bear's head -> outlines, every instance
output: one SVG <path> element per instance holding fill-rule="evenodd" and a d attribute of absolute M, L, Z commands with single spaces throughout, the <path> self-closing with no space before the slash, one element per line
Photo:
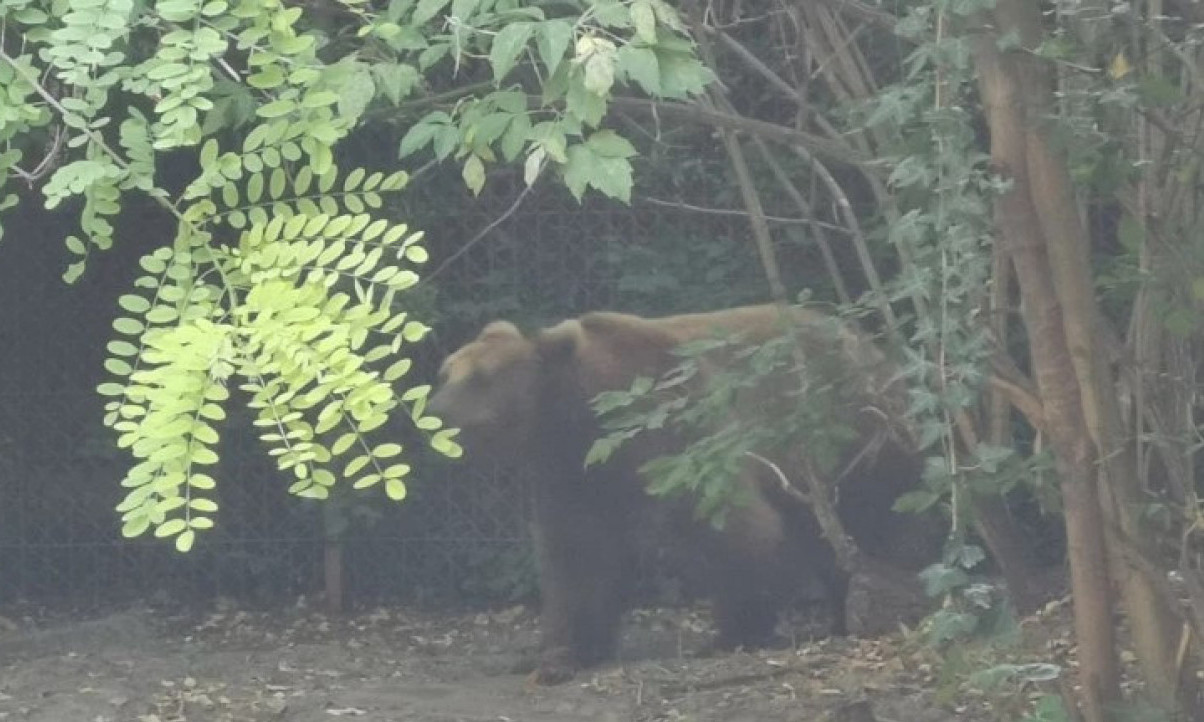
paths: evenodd
<path fill-rule="evenodd" d="M 448 356 L 439 370 L 439 384 L 428 405 L 428 411 L 444 420 L 446 426 L 461 428 L 459 440 L 469 456 L 507 462 L 523 458 L 532 441 L 543 399 L 547 398 L 549 383 L 554 382 L 575 348 L 580 328 L 576 322 L 566 322 L 527 338 L 513 323 L 496 321 L 487 325 L 476 338 Z"/>

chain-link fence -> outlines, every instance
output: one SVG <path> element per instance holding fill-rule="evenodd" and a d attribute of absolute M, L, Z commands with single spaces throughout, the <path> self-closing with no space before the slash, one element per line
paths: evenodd
<path fill-rule="evenodd" d="M 114 507 L 123 494 L 118 484 L 129 462 L 100 423 L 102 402 L 95 392 L 118 295 L 133 280 L 137 258 L 171 231 L 145 225 L 134 216 L 119 235 L 119 248 L 93 258 L 82 282 L 69 288 L 59 280 L 68 258 L 61 244 L 71 224 L 38 214 L 37 198 L 29 198 L 20 214 L 6 219 L 7 236 L 0 248 L 0 547 L 0 603 L 23 599 L 95 606 L 158 594 L 194 599 L 223 594 L 267 601 L 319 590 L 323 585 L 324 533 L 333 514 L 351 520 L 342 548 L 347 595 L 355 602 L 380 598 L 498 600 L 528 592 L 534 578 L 526 538 L 527 498 L 518 479 L 433 459 L 419 459 L 407 503 L 393 506 L 379 494 L 350 494 L 331 505 L 294 499 L 239 413 L 230 414 L 220 451 L 217 529 L 204 533 L 191 553 L 181 556 L 160 540 L 122 540 Z M 405 211 L 414 226 L 425 229 L 433 258 L 427 271 L 434 276 L 412 298 L 428 312 L 437 329 L 412 374 L 430 376 L 440 356 L 472 336 L 484 322 L 499 316 L 534 326 L 602 307 L 649 313 L 713 307 L 762 297 L 762 285 L 742 217 L 700 214 L 651 204 L 624 205 L 594 198 L 579 206 L 563 189 L 549 185 L 514 204 L 522 189 L 520 178 L 493 178 L 482 198 L 470 198 L 452 170 L 422 178 L 404 198 Z"/>

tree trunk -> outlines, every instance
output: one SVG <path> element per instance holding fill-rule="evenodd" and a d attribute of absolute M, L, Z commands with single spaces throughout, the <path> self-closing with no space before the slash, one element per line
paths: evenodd
<path fill-rule="evenodd" d="M 991 156 L 998 170 L 1013 181 L 1010 190 L 998 199 L 996 209 L 1000 239 L 1015 266 L 1022 302 L 1022 313 L 1028 333 L 1035 379 L 1041 395 L 1047 431 L 1062 481 L 1084 717 L 1089 722 L 1104 722 L 1106 707 L 1120 698 L 1104 526 L 1096 485 L 1096 455 L 1083 413 L 1078 383 L 1067 342 L 1065 323 L 1050 271 L 1050 258 L 1031 189 L 1027 155 L 1027 136 L 1034 131 L 1024 102 L 1023 77 L 1013 58 L 1000 54 L 994 35 L 984 35 L 975 44 L 975 56 L 991 139 Z"/>
<path fill-rule="evenodd" d="M 1001 202 L 1000 230 L 1016 265 L 1038 384 L 1042 394 L 1053 447 L 1062 473 L 1084 692 L 1084 707 L 1089 720 L 1099 719 L 1105 703 L 1117 696 L 1115 655 L 1109 599 L 1109 576 L 1118 581 L 1143 676 L 1154 701 L 1171 708 L 1186 689 L 1179 685 L 1176 642 L 1177 624 L 1170 604 L 1146 569 L 1133 565 L 1121 545 L 1133 545 L 1138 554 L 1148 553 L 1139 523 L 1141 494 L 1132 447 L 1126 440 L 1115 386 L 1102 345 L 1103 319 L 1095 297 L 1086 232 L 1082 224 L 1065 159 L 1054 151 L 1040 120 L 1053 111 L 1052 72 L 1029 51 L 1001 55 L 990 36 L 977 44 L 976 55 L 992 133 L 992 156 L 1012 176 L 1015 186 Z M 1023 0 L 1000 0 L 994 14 L 999 35 L 1015 32 L 1024 48 L 1036 48 L 1041 39 L 1039 7 Z M 1108 567 L 1100 567 L 1106 550 Z"/>
<path fill-rule="evenodd" d="M 1080 391 L 1083 417 L 1100 463 L 1099 494 L 1111 550 L 1111 572 L 1120 589 L 1131 630 L 1134 649 L 1148 689 L 1154 702 L 1172 709 L 1180 692 L 1177 658 L 1178 624 L 1169 601 L 1160 595 L 1160 585 L 1147 577 L 1148 570 L 1134 566 L 1120 545 L 1131 545 L 1138 554 L 1149 558 L 1150 548 L 1140 520 L 1142 496 L 1133 448 L 1125 436 L 1116 387 L 1103 346 L 1101 328 L 1104 321 L 1095 296 L 1087 235 L 1082 222 L 1065 159 L 1055 152 L 1044 129 L 1034 124 L 1054 107 L 1048 68 L 1033 54 L 1016 54 L 1030 126 L 1025 136 L 1031 191 L 1049 254 L 1055 292 L 1063 310 L 1066 340 Z M 1033 29 L 1040 25 L 1038 6 L 1019 0 L 1005 0 L 995 10 L 1002 29 L 1018 28 L 1025 48 L 1036 48 L 1040 38 Z"/>

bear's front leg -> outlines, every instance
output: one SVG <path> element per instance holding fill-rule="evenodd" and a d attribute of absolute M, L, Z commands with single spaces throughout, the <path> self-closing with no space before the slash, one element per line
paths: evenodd
<path fill-rule="evenodd" d="M 570 680 L 578 669 L 594 665 L 614 657 L 617 647 L 623 604 L 624 565 L 628 557 L 622 525 L 610 514 L 596 487 L 581 485 L 558 493 L 545 493 L 537 497 L 535 537 L 539 559 L 542 606 L 541 621 L 541 650 L 538 666 L 528 679 L 537 684 L 557 684 Z"/>

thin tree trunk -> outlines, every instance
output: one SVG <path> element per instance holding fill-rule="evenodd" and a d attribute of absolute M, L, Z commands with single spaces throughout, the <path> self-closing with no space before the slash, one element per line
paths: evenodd
<path fill-rule="evenodd" d="M 1100 474 L 1097 488 L 1108 530 L 1120 533 L 1110 543 L 1135 545 L 1140 555 L 1150 552 L 1140 522 L 1142 491 L 1138 485 L 1132 444 L 1126 441 L 1116 387 L 1108 365 L 1100 331 L 1104 322 L 1095 297 L 1086 231 L 1081 220 L 1066 160 L 1054 151 L 1040 119 L 1054 109 L 1050 69 L 1034 55 L 1014 53 L 1014 59 L 1026 114 L 1025 150 L 1032 197 L 1049 256 L 1054 290 L 1063 312 L 1063 329 L 1080 393 L 1082 417 L 1096 450 Z M 1158 586 L 1119 549 L 1110 550 L 1111 573 L 1119 585 L 1131 630 L 1134 649 L 1152 698 L 1158 704 L 1172 709 L 1180 692 L 1177 658 L 1178 623 L 1167 600 L 1158 593 Z M 1040 8 L 1022 0 L 1002 0 L 995 9 L 1002 33 L 1015 28 L 1025 48 L 1039 46 Z"/>
<path fill-rule="evenodd" d="M 1087 722 L 1105 722 L 1107 705 L 1120 699 L 1111 597 L 1103 519 L 1096 486 L 1096 456 L 1084 416 L 1078 381 L 1067 344 L 1065 322 L 1050 270 L 1047 242 L 1039 221 L 1028 169 L 1027 136 L 1033 131 L 1025 104 L 1024 78 L 1012 59 L 1001 54 L 992 35 L 985 35 L 975 44 L 975 57 L 991 138 L 991 155 L 998 170 L 1013 181 L 1011 189 L 997 200 L 996 213 L 1000 239 L 1015 266 L 1022 301 L 1022 312 L 1028 332 L 1035 379 L 1042 398 L 1047 430 L 1062 481 L 1084 717 Z"/>

